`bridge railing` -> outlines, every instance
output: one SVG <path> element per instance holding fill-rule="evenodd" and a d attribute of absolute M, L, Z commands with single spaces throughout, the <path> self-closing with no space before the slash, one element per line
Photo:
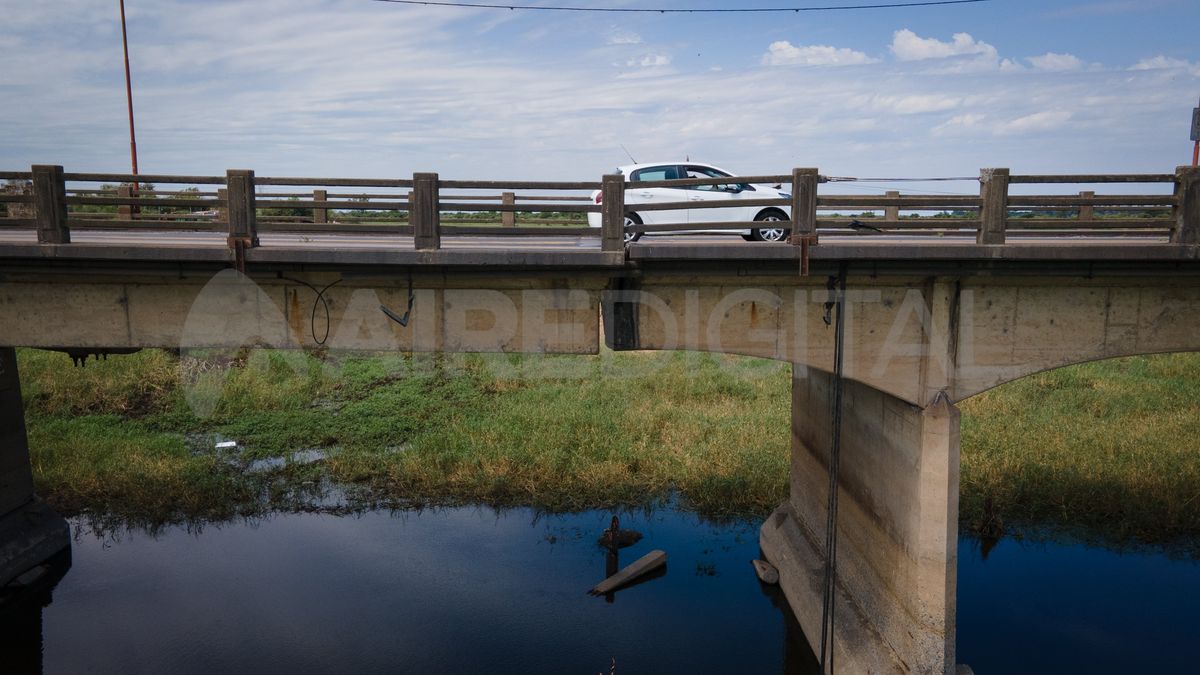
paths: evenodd
<path fill-rule="evenodd" d="M 653 188 L 692 190 L 699 187 L 738 184 L 772 184 L 776 187 L 790 186 L 790 198 L 746 199 L 742 189 L 724 199 L 685 200 L 638 203 L 628 198 L 622 205 L 636 222 L 625 228 L 632 233 L 666 233 L 705 229 L 751 229 L 764 226 L 761 221 L 734 221 L 697 217 L 699 210 L 744 207 L 760 211 L 785 207 L 788 220 L 770 223 L 812 240 L 819 234 L 873 235 L 883 233 L 918 235 L 974 234 L 979 244 L 1004 244 L 1011 235 L 1027 240 L 1042 237 L 1105 236 L 1143 237 L 1179 243 L 1197 242 L 1197 169 L 1181 166 L 1175 174 L 1033 175 L 1011 175 L 1008 169 L 984 169 L 979 173 L 977 194 L 947 195 L 904 194 L 894 189 L 880 195 L 836 194 L 837 184 L 813 169 L 796 169 L 791 176 L 761 176 L 636 182 L 623 184 L 626 191 Z M 1161 194 L 1098 194 L 1092 189 L 1073 194 L 1010 194 L 1010 185 L 1060 186 L 1064 184 L 1162 184 L 1174 188 Z M 665 222 L 653 216 L 656 212 L 685 210 L 689 214 L 685 222 Z"/>
<path fill-rule="evenodd" d="M 36 230 L 39 243 L 69 244 L 71 229 L 168 230 L 224 234 L 229 247 L 239 251 L 259 245 L 258 233 L 411 235 L 417 249 L 439 249 L 442 236 L 599 236 L 603 251 L 621 251 L 625 233 L 657 233 L 704 229 L 750 229 L 763 226 L 759 221 L 730 222 L 707 216 L 706 210 L 733 207 L 778 211 L 785 219 L 771 223 L 813 244 L 820 234 L 974 235 L 976 243 L 997 245 L 1018 238 L 1122 235 L 1186 244 L 1200 243 L 1200 170 L 1186 166 L 1167 174 L 1012 175 L 1007 168 L 982 169 L 976 194 L 906 194 L 894 189 L 880 195 L 838 194 L 839 179 L 829 179 L 814 168 L 795 168 L 791 174 L 629 182 L 624 175 L 607 175 L 599 182 L 442 180 L 437 174 L 421 173 L 398 179 L 292 177 L 256 177 L 252 170 L 228 170 L 224 176 L 145 175 L 65 172 L 61 166 L 35 165 L 27 172 L 0 172 L 0 228 Z M 641 203 L 629 191 L 662 187 L 679 189 L 677 201 Z M 755 197 L 732 184 L 768 184 L 781 188 L 786 197 Z M 1083 190 L 1071 195 L 1061 191 L 1067 185 L 1118 187 L 1116 193 Z M 686 222 L 665 222 L 654 215 L 665 210 L 687 212 Z M 601 227 L 587 227 L 587 215 L 598 212 Z M 728 186 L 729 196 L 720 199 L 721 186 Z M 1127 185 L 1152 185 L 1129 192 Z M 707 187 L 704 199 L 690 198 Z"/>

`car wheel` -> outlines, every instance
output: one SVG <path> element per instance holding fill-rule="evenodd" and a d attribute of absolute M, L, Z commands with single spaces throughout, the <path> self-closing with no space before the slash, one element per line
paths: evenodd
<path fill-rule="evenodd" d="M 756 228 L 752 230 L 752 238 L 757 241 L 777 242 L 786 240 L 789 233 L 788 229 L 781 227 L 776 227 L 766 226 L 764 227 Z M 755 222 L 772 223 L 787 222 L 787 217 L 782 212 L 775 210 L 769 210 L 761 213 L 755 218 Z"/>
<path fill-rule="evenodd" d="M 624 227 L 627 228 L 632 225 L 641 225 L 642 223 L 640 217 L 632 213 L 626 215 L 624 219 Z M 636 233 L 630 232 L 626 229 L 624 232 L 624 241 L 626 244 L 638 241 L 642 236 L 643 233 Z"/>

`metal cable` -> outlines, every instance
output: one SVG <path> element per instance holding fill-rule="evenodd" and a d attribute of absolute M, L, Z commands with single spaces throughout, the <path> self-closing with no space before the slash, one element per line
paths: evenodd
<path fill-rule="evenodd" d="M 829 457 L 829 490 L 827 507 L 826 550 L 822 612 L 822 630 L 820 656 L 820 667 L 824 674 L 827 664 L 830 675 L 834 672 L 833 637 L 835 617 L 836 558 L 837 542 L 838 476 L 839 472 L 844 389 L 843 385 L 845 324 L 845 304 L 847 264 L 841 263 L 837 277 L 830 277 L 829 284 L 831 292 L 836 292 L 834 304 L 836 308 L 834 374 L 834 399 L 832 405 L 832 444 Z"/>
<path fill-rule="evenodd" d="M 581 12 L 624 13 L 767 13 L 856 10 L 967 4 L 987 2 L 991 0 L 934 0 L 856 5 L 770 8 L 618 8 L 567 6 L 550 6 L 495 4 L 420 0 L 375 0 L 373 1 L 397 4 L 446 7 L 494 9 Z"/>
<path fill-rule="evenodd" d="M 920 178 L 883 178 L 873 177 L 867 178 L 836 176 L 821 176 L 827 182 L 933 182 L 956 181 L 978 181 L 981 179 L 977 176 L 963 177 L 942 177 Z"/>
<path fill-rule="evenodd" d="M 331 317 L 328 302 L 324 296 L 325 292 L 337 284 L 341 283 L 342 279 L 338 279 L 328 284 L 319 290 L 312 285 L 302 280 L 286 277 L 280 277 L 281 279 L 302 285 L 313 291 L 316 295 L 310 315 L 310 329 L 314 342 L 318 345 L 323 345 L 328 338 L 331 326 Z M 315 316 L 318 304 L 319 303 L 324 307 L 325 317 L 325 328 L 324 335 L 318 340 L 315 330 Z"/>

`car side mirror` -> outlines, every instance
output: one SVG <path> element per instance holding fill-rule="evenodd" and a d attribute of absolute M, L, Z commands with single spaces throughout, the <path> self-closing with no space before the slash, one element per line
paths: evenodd
<path fill-rule="evenodd" d="M 738 185 L 727 185 L 723 186 L 723 190 L 727 192 L 734 193 L 740 193 L 743 189 Z"/>

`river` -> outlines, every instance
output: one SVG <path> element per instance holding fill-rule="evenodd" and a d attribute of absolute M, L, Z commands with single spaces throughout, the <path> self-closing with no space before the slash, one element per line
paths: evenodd
<path fill-rule="evenodd" d="M 213 672 L 615 673 L 817 673 L 816 663 L 780 594 L 758 583 L 749 561 L 758 555 L 755 523 L 713 523 L 672 508 L 622 514 L 622 526 L 642 532 L 643 540 L 620 553 L 622 566 L 654 548 L 668 552 L 667 573 L 603 598 L 584 593 L 606 575 L 605 551 L 595 543 L 611 513 L 539 514 L 527 509 L 450 508 L 405 512 L 371 511 L 351 516 L 293 513 L 195 528 L 169 527 L 152 535 L 139 531 L 96 534 L 77 519 L 71 565 L 44 610 L 36 603 L 6 622 L 0 653 L 14 670 L 43 668 L 46 673 Z M 959 658 L 980 673 L 1190 671 L 1197 637 L 1200 565 L 1154 553 L 1122 554 L 1077 545 L 1000 542 L 984 560 L 977 543 L 964 537 L 959 549 Z"/>

